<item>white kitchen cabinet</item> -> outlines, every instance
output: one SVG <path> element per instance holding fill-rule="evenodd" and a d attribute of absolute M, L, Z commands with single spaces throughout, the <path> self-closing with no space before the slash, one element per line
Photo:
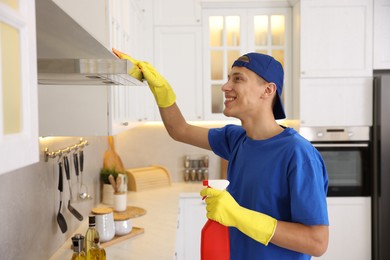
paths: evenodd
<path fill-rule="evenodd" d="M 373 82 L 371 77 L 366 78 L 304 78 L 300 80 L 300 121 L 302 126 L 372 126 L 372 105 L 373 91 L 372 86 Z"/>
<path fill-rule="evenodd" d="M 330 224 L 329 229 L 329 242 L 327 251 L 322 257 L 314 257 L 313 259 L 329 260 L 342 259 L 364 260 L 371 259 L 371 197 L 331 197 L 327 198 L 329 219 Z"/>
<path fill-rule="evenodd" d="M 372 50 L 373 0 L 301 0 L 300 19 L 300 64 L 301 66 L 300 71 L 301 77 L 309 78 L 316 77 L 357 77 L 372 76 L 372 64 L 373 52 Z"/>
<path fill-rule="evenodd" d="M 155 60 L 154 65 L 167 80 L 172 87 L 177 97 L 177 103 L 186 119 L 189 120 L 199 120 L 203 118 L 202 106 L 203 102 L 202 85 L 201 32 L 201 26 L 155 26 Z"/>
<path fill-rule="evenodd" d="M 128 89 L 130 94 L 129 101 L 129 108 L 131 112 L 129 112 L 129 117 L 133 122 L 133 124 L 137 125 L 137 123 L 152 121 L 156 120 L 157 115 L 159 114 L 158 107 L 156 106 L 156 102 L 152 93 L 147 85 L 143 86 L 134 86 Z"/>
<path fill-rule="evenodd" d="M 180 195 L 179 204 L 179 213 L 177 230 L 176 257 L 177 260 L 200 260 L 200 251 L 201 231 L 203 227 L 207 220 L 206 215 L 206 211 L 205 209 L 206 205 L 199 195 L 199 193 L 184 193 Z"/>
<path fill-rule="evenodd" d="M 374 0 L 374 21 L 373 32 L 374 36 L 373 43 L 374 46 L 373 51 L 374 58 L 373 59 L 373 65 L 374 69 L 390 69 L 390 16 L 390 0 Z"/>
<path fill-rule="evenodd" d="M 114 135 L 136 126 L 139 122 L 132 106 L 134 105 L 132 91 L 133 86 L 103 85 L 39 85 L 39 132 L 40 136 L 101 136 Z"/>
<path fill-rule="evenodd" d="M 201 11 L 200 0 L 154 0 L 155 25 L 158 26 L 187 26 L 200 25 L 201 21 Z"/>
<path fill-rule="evenodd" d="M 38 121 L 37 100 L 37 76 L 36 53 L 35 7 L 35 1 L 23 0 L 18 1 L 1 1 L 0 4 L 0 156 L 1 160 L 0 167 L 0 174 L 7 172 L 35 163 L 39 161 Z"/>
<path fill-rule="evenodd" d="M 138 0 L 130 0 L 126 1 L 108 0 L 98 1 L 90 0 L 52 0 L 88 32 L 109 50 L 113 47 L 126 53 L 140 56 L 143 51 L 142 41 L 140 41 L 144 27 L 144 13 L 141 4 L 142 2 Z"/>

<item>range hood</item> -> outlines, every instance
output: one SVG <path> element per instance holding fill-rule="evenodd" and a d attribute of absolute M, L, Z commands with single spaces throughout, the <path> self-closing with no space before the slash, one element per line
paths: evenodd
<path fill-rule="evenodd" d="M 144 85 L 141 81 L 129 75 L 128 71 L 135 65 L 127 60 L 118 59 L 113 53 L 97 40 L 51 0 L 36 0 L 36 18 L 38 70 L 38 84 L 63 85 L 99 85 L 103 84 L 118 85 Z"/>

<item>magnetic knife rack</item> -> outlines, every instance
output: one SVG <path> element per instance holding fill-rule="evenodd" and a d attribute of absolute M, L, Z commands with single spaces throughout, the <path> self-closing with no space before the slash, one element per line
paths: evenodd
<path fill-rule="evenodd" d="M 83 140 L 83 138 L 80 138 L 80 142 L 74 145 L 66 147 L 67 148 L 60 149 L 56 151 L 49 152 L 48 148 L 45 148 L 44 151 L 44 158 L 45 162 L 48 162 L 49 158 L 54 158 L 62 156 L 63 154 L 67 154 L 71 152 L 72 151 L 76 151 L 83 148 L 88 145 L 88 141 L 87 140 Z"/>

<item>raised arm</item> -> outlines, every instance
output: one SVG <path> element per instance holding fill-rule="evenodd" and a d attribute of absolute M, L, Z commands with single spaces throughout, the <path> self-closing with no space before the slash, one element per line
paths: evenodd
<path fill-rule="evenodd" d="M 208 140 L 208 130 L 207 128 L 195 126 L 187 123 L 176 103 L 176 96 L 170 85 L 151 64 L 133 59 L 128 55 L 113 49 L 113 52 L 120 58 L 129 60 L 136 65 L 129 73 L 140 79 L 141 75 L 146 79 L 159 107 L 161 117 L 166 128 L 169 134 L 174 140 L 210 150 L 211 149 Z"/>
<path fill-rule="evenodd" d="M 160 107 L 159 109 L 164 124 L 169 134 L 174 140 L 196 146 L 202 148 L 206 149 L 211 150 L 208 140 L 208 133 L 209 129 L 202 127 L 195 126 L 187 123 L 181 113 L 175 102 L 174 104 L 168 107 L 164 108 Z"/>

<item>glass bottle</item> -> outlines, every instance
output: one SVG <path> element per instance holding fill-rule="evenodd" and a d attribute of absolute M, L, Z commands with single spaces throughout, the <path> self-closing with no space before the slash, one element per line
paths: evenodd
<path fill-rule="evenodd" d="M 99 244 L 99 237 L 95 237 L 94 242 L 92 246 L 89 250 L 87 254 L 87 260 L 106 260 L 106 254 L 105 249 L 100 247 Z"/>
<path fill-rule="evenodd" d="M 86 258 L 85 254 L 83 250 L 84 236 L 83 236 L 80 234 L 76 234 L 75 236 L 70 239 L 72 239 L 73 253 L 71 260 L 85 260 Z"/>
<path fill-rule="evenodd" d="M 87 258 L 88 257 L 88 253 L 94 244 L 95 239 L 96 237 L 99 241 L 99 236 L 98 232 L 95 227 L 95 217 L 94 215 L 90 215 L 89 218 L 89 226 L 86 232 L 84 243 L 84 250 L 86 254 Z"/>

